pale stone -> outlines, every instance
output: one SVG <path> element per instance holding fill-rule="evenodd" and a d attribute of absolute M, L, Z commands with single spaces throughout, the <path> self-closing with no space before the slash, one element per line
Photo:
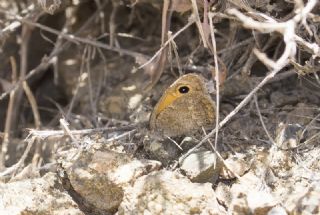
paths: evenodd
<path fill-rule="evenodd" d="M 78 207 L 71 197 L 67 193 L 62 191 L 62 186 L 58 183 L 58 179 L 54 173 L 49 173 L 41 178 L 33 179 L 28 179 L 9 183 L 5 184 L 0 184 L 0 215 L 38 214 L 42 214 L 57 215 L 63 214 L 76 215 L 80 215 L 84 214 Z"/>
<path fill-rule="evenodd" d="M 179 214 L 201 214 L 205 215 L 222 214 L 226 214 L 223 208 L 219 206 L 214 192 L 210 183 L 205 183 L 203 184 L 190 182 L 186 177 L 174 172 L 163 170 L 157 172 L 153 172 L 136 180 L 133 186 L 126 189 L 123 200 L 118 211 L 118 215 L 145 214 L 161 215 L 164 214 L 168 215 Z"/>
<path fill-rule="evenodd" d="M 193 152 L 184 159 L 180 159 L 179 162 L 181 170 L 182 170 L 191 181 L 196 182 L 212 182 L 212 183 L 218 178 L 221 167 L 221 165 L 215 153 L 211 151 L 209 151 L 203 148 L 200 148 L 200 149 Z"/>

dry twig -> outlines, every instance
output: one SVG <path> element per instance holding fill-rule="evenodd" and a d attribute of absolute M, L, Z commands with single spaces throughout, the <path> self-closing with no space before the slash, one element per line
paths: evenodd
<path fill-rule="evenodd" d="M 133 124 L 134 125 L 130 125 L 121 127 L 115 127 L 99 128 L 91 129 L 73 130 L 69 130 L 69 134 L 74 135 L 81 135 L 92 134 L 102 132 L 107 132 L 124 131 L 131 130 L 135 128 L 136 128 L 137 125 Z M 29 135 L 37 137 L 41 139 L 44 139 L 50 137 L 60 137 L 65 135 L 65 131 L 63 130 L 40 130 L 30 129 L 29 134 Z"/>
<path fill-rule="evenodd" d="M 4 132 L 2 145 L 1 150 L 0 159 L 0 169 L 4 168 L 5 166 L 6 155 L 8 150 L 8 145 L 10 140 L 11 134 L 10 135 L 12 123 L 12 114 L 16 91 L 14 89 L 10 94 L 9 102 L 7 110 L 6 118 L 5 123 L 5 127 Z M 15 84 L 17 80 L 17 67 L 15 59 L 12 57 L 10 57 L 10 59 L 12 70 L 12 84 Z"/>
<path fill-rule="evenodd" d="M 213 13 L 209 13 L 210 30 L 211 35 L 212 51 L 213 51 L 215 67 L 214 66 L 215 73 L 216 91 L 216 121 L 215 130 L 216 130 L 215 137 L 215 148 L 217 149 L 218 140 L 219 128 L 220 110 L 220 73 L 219 68 L 218 57 L 217 53 L 215 36 L 214 31 L 214 27 L 212 21 L 214 17 L 214 15 Z"/>

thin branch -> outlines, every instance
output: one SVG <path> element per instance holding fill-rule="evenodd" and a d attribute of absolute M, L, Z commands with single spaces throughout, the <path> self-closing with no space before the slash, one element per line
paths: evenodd
<path fill-rule="evenodd" d="M 60 125 L 62 128 L 64 132 L 64 134 L 65 134 L 69 136 L 73 142 L 77 142 L 77 140 L 71 132 L 71 130 L 69 128 L 69 124 L 66 120 L 62 118 L 62 119 L 59 120 L 60 124 Z"/>
<path fill-rule="evenodd" d="M 37 103 L 35 98 L 33 94 L 26 81 L 24 81 L 22 86 L 30 104 L 32 111 L 34 119 L 35 127 L 36 129 L 40 129 L 41 123 L 41 121 Z M 34 164 L 41 163 L 39 162 L 42 149 L 42 145 L 39 144 L 39 141 L 36 140 L 36 149 L 32 159 Z"/>
<path fill-rule="evenodd" d="M 220 109 L 220 73 L 219 68 L 218 57 L 217 53 L 215 36 L 214 31 L 214 27 L 212 21 L 214 17 L 214 13 L 209 13 L 209 18 L 210 28 L 212 47 L 214 56 L 214 60 L 215 66 L 214 65 L 215 73 L 216 91 L 216 123 L 215 128 L 216 132 L 215 137 L 215 148 L 217 149 L 218 138 L 219 130 Z"/>
<path fill-rule="evenodd" d="M 16 90 L 14 90 L 10 92 L 9 102 L 6 115 L 5 125 L 3 139 L 1 150 L 0 159 L 0 167 L 1 169 L 5 167 L 5 158 L 8 150 L 8 146 L 11 135 L 12 117 L 13 108 L 16 92 Z M 14 85 L 17 80 L 17 67 L 15 59 L 12 57 L 10 57 L 11 66 L 12 70 L 12 85 L 13 83 Z"/>
<path fill-rule="evenodd" d="M 99 128 L 91 129 L 73 130 L 69 130 L 69 134 L 76 135 L 83 135 L 96 133 L 101 132 L 107 132 L 124 131 L 131 130 L 135 128 L 138 125 L 134 124 L 132 125 L 131 125 L 120 127 L 115 127 Z M 42 139 L 44 139 L 50 137 L 57 137 L 66 135 L 64 130 L 40 130 L 30 129 L 29 134 L 29 135 L 38 137 Z"/>
<path fill-rule="evenodd" d="M 258 103 L 257 97 L 258 96 L 254 95 L 254 100 L 255 104 L 258 114 L 259 118 L 265 132 L 268 137 L 270 142 L 274 145 L 276 144 L 274 140 L 270 134 L 263 120 L 263 119 Z"/>
<path fill-rule="evenodd" d="M 110 142 L 111 142 L 119 140 L 127 136 L 133 135 L 131 134 L 134 133 L 138 130 L 134 129 L 126 132 L 124 132 L 124 133 L 114 137 L 110 138 L 105 141 Z"/>
<path fill-rule="evenodd" d="M 32 111 L 34 119 L 36 129 L 40 129 L 41 124 L 41 120 L 39 112 L 37 103 L 35 98 L 31 90 L 26 81 L 24 81 L 23 84 L 23 88 L 30 104 Z"/>
<path fill-rule="evenodd" d="M 202 43 L 203 41 L 203 45 L 206 49 L 208 47 L 207 42 L 206 36 L 202 25 L 200 20 L 200 16 L 199 16 L 197 4 L 196 0 L 191 0 L 192 4 L 192 7 L 193 15 L 195 19 L 196 24 L 199 31 L 199 33 L 201 37 Z"/>

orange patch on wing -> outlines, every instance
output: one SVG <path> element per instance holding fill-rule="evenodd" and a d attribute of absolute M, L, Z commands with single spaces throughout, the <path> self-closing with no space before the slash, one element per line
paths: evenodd
<path fill-rule="evenodd" d="M 171 104 L 178 98 L 181 97 L 175 93 L 167 93 L 161 100 L 158 105 L 157 109 L 155 110 L 156 112 L 156 116 L 161 112 L 167 107 Z"/>

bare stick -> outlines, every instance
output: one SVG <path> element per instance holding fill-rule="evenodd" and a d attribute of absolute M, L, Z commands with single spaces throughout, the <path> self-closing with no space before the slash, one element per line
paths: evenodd
<path fill-rule="evenodd" d="M 220 109 L 220 79 L 219 81 L 220 73 L 219 68 L 218 57 L 216 47 L 216 43 L 214 31 L 214 27 L 212 21 L 214 15 L 215 14 L 210 12 L 209 15 L 210 29 L 212 46 L 214 57 L 215 69 L 215 73 L 216 91 L 216 121 L 215 132 L 216 130 L 215 139 L 215 148 L 217 149 L 218 138 L 219 130 Z"/>
<path fill-rule="evenodd" d="M 178 148 L 182 151 L 184 150 L 182 148 L 175 140 L 168 136 L 166 136 L 170 141 L 174 143 L 177 147 Z"/>
<path fill-rule="evenodd" d="M 114 47 L 115 43 L 115 38 L 116 22 L 116 15 L 119 8 L 119 4 L 118 0 L 113 0 L 111 1 L 112 5 L 112 10 L 110 15 L 109 28 L 110 35 L 109 36 L 109 43 L 110 47 Z"/>
<path fill-rule="evenodd" d="M 100 30 L 102 34 L 103 32 L 103 35 L 106 31 L 105 26 L 105 12 L 101 9 L 103 9 L 104 5 L 102 5 L 100 0 L 95 0 L 96 6 L 97 4 L 98 11 L 101 11 L 99 12 L 100 22 Z"/>
<path fill-rule="evenodd" d="M 131 125 L 120 127 L 115 127 L 99 128 L 91 129 L 73 130 L 69 130 L 69 133 L 73 135 L 80 135 L 91 134 L 101 132 L 109 132 L 122 131 L 135 129 L 134 128 L 138 125 L 134 124 L 132 125 Z M 63 130 L 40 130 L 30 129 L 29 134 L 29 135 L 38 137 L 39 138 L 44 139 L 50 137 L 57 137 L 65 135 L 65 131 Z"/>
<path fill-rule="evenodd" d="M 122 139 L 122 138 L 130 135 L 135 132 L 136 132 L 136 129 L 135 129 L 128 131 L 123 133 L 123 134 L 117 136 L 107 139 L 107 142 L 110 142 Z"/>
<path fill-rule="evenodd" d="M 69 124 L 66 120 L 62 118 L 62 119 L 59 120 L 60 124 L 63 129 L 65 134 L 66 134 L 71 138 L 73 142 L 76 142 L 77 140 L 71 132 L 71 130 L 69 128 Z"/>
<path fill-rule="evenodd" d="M 258 96 L 254 95 L 254 100 L 255 104 L 258 114 L 259 118 L 264 130 L 268 137 L 270 142 L 274 145 L 275 145 L 275 141 L 274 140 L 267 129 L 267 128 L 263 120 L 263 119 L 258 103 L 257 97 Z"/>
<path fill-rule="evenodd" d="M 35 127 L 36 129 L 40 129 L 41 123 L 40 115 L 38 110 L 38 106 L 35 98 L 33 94 L 26 81 L 24 81 L 22 86 L 30 104 L 32 111 L 34 119 Z M 33 156 L 32 163 L 36 165 L 36 164 L 41 162 L 39 162 L 41 155 L 42 147 L 43 146 L 38 143 L 40 142 L 36 140 L 36 148 L 35 152 Z"/>
<path fill-rule="evenodd" d="M 5 163 L 6 157 L 5 159 L 8 150 L 8 146 L 11 134 L 10 135 L 11 130 L 12 118 L 12 114 L 15 97 L 15 93 L 16 91 L 15 90 L 10 92 L 9 104 L 8 105 L 6 116 L 4 132 L 3 140 L 1 149 L 1 153 L 0 158 L 1 158 L 0 162 L 0 167 L 1 169 L 5 167 Z M 12 70 L 12 84 L 16 84 L 15 83 L 17 79 L 17 67 L 15 59 L 12 57 L 10 57 L 10 59 Z"/>
<path fill-rule="evenodd" d="M 24 81 L 23 84 L 23 88 L 30 104 L 33 114 L 35 126 L 36 129 L 40 129 L 41 124 L 41 120 L 39 112 L 37 103 L 35 98 L 31 90 L 26 81 Z"/>
<path fill-rule="evenodd" d="M 29 41 L 31 36 L 32 28 L 31 30 L 29 26 L 23 24 L 22 29 L 21 35 L 22 41 L 20 47 L 20 65 L 19 80 L 24 79 L 27 73 L 28 65 L 28 59 Z M 21 104 L 23 100 L 23 90 L 20 86 L 16 89 L 14 101 L 13 99 L 12 113 L 10 117 L 11 123 L 11 129 L 10 127 L 11 132 L 16 131 L 19 125 L 18 123 L 20 115 L 21 105 Z"/>
<path fill-rule="evenodd" d="M 313 54 L 313 55 L 318 56 L 320 56 L 320 49 L 319 45 L 318 45 L 315 43 L 310 43 L 304 40 L 300 37 L 297 35 L 294 36 L 294 37 L 297 43 L 302 45 L 303 46 L 308 48 Z"/>
<path fill-rule="evenodd" d="M 31 27 L 27 25 L 23 25 L 22 28 L 22 34 L 21 32 L 22 42 L 20 48 L 20 69 L 19 80 L 23 80 L 25 77 L 27 73 L 28 67 L 28 58 L 29 42 L 31 37 L 32 29 Z M 19 115 L 18 111 L 21 109 L 20 104 L 22 101 L 23 94 L 23 90 L 20 86 L 16 91 L 17 95 L 17 100 L 15 104 L 15 117 L 14 115 L 16 121 L 18 119 Z M 37 18 L 39 17 L 35 17 L 35 20 L 39 19 Z"/>
<path fill-rule="evenodd" d="M 87 54 L 88 50 L 88 46 L 85 46 L 85 47 L 82 54 L 81 58 L 80 73 L 78 78 L 78 82 L 76 86 L 76 88 L 73 94 L 73 96 L 69 104 L 69 106 L 68 110 L 66 114 L 66 118 L 68 118 L 72 111 L 78 95 L 78 93 L 81 87 L 81 84 L 85 83 L 86 80 L 84 79 L 87 79 L 87 76 L 83 75 L 84 74 L 85 66 L 86 61 L 85 56 L 89 54 Z"/>
<path fill-rule="evenodd" d="M 91 67 L 92 69 L 91 62 L 91 56 L 93 51 L 91 47 L 88 48 L 88 53 L 86 61 L 85 60 L 86 64 L 85 69 L 88 76 L 87 80 L 89 93 L 89 99 L 92 112 L 94 122 L 96 127 L 98 126 L 97 115 L 97 106 L 95 102 L 94 95 L 93 91 L 94 91 L 92 76 L 92 74 Z"/>
<path fill-rule="evenodd" d="M 192 4 L 192 8 L 193 14 L 196 20 L 196 24 L 198 28 L 199 32 L 200 35 L 204 46 L 206 48 L 208 47 L 207 42 L 206 36 L 205 35 L 204 30 L 201 23 L 200 18 L 198 11 L 197 3 L 196 0 L 191 0 Z"/>

